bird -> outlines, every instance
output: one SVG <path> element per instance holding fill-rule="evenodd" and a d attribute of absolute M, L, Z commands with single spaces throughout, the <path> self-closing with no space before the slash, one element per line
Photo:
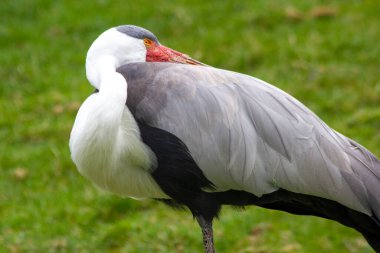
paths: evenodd
<path fill-rule="evenodd" d="M 151 31 L 134 25 L 119 25 L 111 28 L 100 34 L 91 45 L 87 53 L 85 65 L 87 80 L 96 89 L 83 103 L 79 109 L 71 132 L 69 144 L 71 157 L 80 174 L 99 187 L 120 196 L 138 199 L 154 199 L 175 207 L 182 207 L 189 210 L 199 225 L 202 233 L 204 253 L 215 253 L 213 222 L 224 205 L 243 207 L 253 205 L 300 215 L 311 215 L 336 221 L 360 232 L 375 251 L 380 253 L 380 161 L 375 155 L 356 142 L 332 129 L 314 113 L 294 97 L 266 82 L 251 76 L 209 66 L 186 55 L 163 45 Z"/>

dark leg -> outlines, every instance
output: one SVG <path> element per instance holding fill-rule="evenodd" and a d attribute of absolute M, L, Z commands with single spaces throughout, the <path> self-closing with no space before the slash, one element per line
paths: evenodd
<path fill-rule="evenodd" d="M 207 220 L 202 216 L 197 216 L 195 217 L 202 230 L 203 240 L 204 245 L 205 253 L 215 253 L 214 243 L 213 240 L 213 235 L 212 220 Z"/>

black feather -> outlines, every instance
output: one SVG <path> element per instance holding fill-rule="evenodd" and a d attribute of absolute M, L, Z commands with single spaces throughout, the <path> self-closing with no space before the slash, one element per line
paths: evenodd
<path fill-rule="evenodd" d="M 157 158 L 158 165 L 152 173 L 152 176 L 165 193 L 173 199 L 169 200 L 160 200 L 173 207 L 180 208 L 186 205 L 195 216 L 199 215 L 210 221 L 214 218 L 217 217 L 222 205 L 230 205 L 239 207 L 243 207 L 249 205 L 255 205 L 265 208 L 278 210 L 300 215 L 312 215 L 337 221 L 346 226 L 353 228 L 362 233 L 372 247 L 378 252 L 380 252 L 380 222 L 375 218 L 354 210 L 342 205 L 337 202 L 319 197 L 296 193 L 281 189 L 269 194 L 258 197 L 250 193 L 242 191 L 231 190 L 223 192 L 204 192 L 205 189 L 213 190 L 214 186 L 205 176 L 194 160 L 185 144 L 176 136 L 164 130 L 150 126 L 140 121 L 138 122 L 143 142 L 150 147 L 155 154 Z"/>

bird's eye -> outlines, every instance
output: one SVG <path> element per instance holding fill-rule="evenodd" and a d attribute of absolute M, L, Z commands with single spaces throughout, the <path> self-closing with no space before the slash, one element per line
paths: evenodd
<path fill-rule="evenodd" d="M 151 46 L 153 43 L 153 41 L 149 39 L 145 38 L 144 41 L 145 46 Z"/>

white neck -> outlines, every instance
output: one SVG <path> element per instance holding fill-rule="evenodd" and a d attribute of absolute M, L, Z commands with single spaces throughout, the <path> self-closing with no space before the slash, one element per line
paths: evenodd
<path fill-rule="evenodd" d="M 87 77 L 91 84 L 99 90 L 99 99 L 101 99 L 103 107 L 107 110 L 109 115 L 113 115 L 114 119 L 110 121 L 109 117 L 107 117 L 107 121 L 111 122 L 114 124 L 118 124 L 125 106 L 127 98 L 127 83 L 124 77 L 120 73 L 116 72 L 117 61 L 118 60 L 111 56 L 104 56 L 94 59 L 88 60 L 86 65 L 87 73 Z"/>
<path fill-rule="evenodd" d="M 86 60 L 86 73 L 88 81 L 96 88 L 100 90 L 100 87 L 103 82 L 103 87 L 107 85 L 107 83 L 110 83 L 108 79 L 113 75 L 117 73 L 116 71 L 117 59 L 116 60 L 113 56 L 107 55 L 101 55 L 103 56 L 96 57 L 92 56 L 88 56 Z"/>
<path fill-rule="evenodd" d="M 99 186 L 109 191 L 125 196 L 161 198 L 167 197 L 151 176 L 150 171 L 155 167 L 156 159 L 154 154 L 141 140 L 139 129 L 131 113 L 126 106 L 127 94 L 127 82 L 121 74 L 116 71 L 118 67 L 130 62 L 138 62 L 145 61 L 146 50 L 142 41 L 125 35 L 112 28 L 100 35 L 91 46 L 87 54 L 86 65 L 86 74 L 89 81 L 99 92 L 91 95 L 80 108 L 71 133 L 70 148 L 73 160 L 82 174 Z"/>
<path fill-rule="evenodd" d="M 72 158 L 81 174 L 89 179 L 102 188 L 120 195 L 138 197 L 167 198 L 150 174 L 150 170 L 155 167 L 156 159 L 154 154 L 141 140 L 139 129 L 131 113 L 125 105 L 127 98 L 127 83 L 123 76 L 115 71 L 119 63 L 117 58 L 109 55 L 105 55 L 98 57 L 88 57 L 86 66 L 87 76 L 92 85 L 100 91 L 90 96 L 80 108 L 71 134 L 70 143 Z"/>
<path fill-rule="evenodd" d="M 86 72 L 87 78 L 94 87 L 100 90 L 100 85 L 108 79 L 111 73 L 114 74 L 117 68 L 125 64 L 133 62 L 144 62 L 146 57 L 146 48 L 141 40 L 128 36 L 119 32 L 115 28 L 111 28 L 100 35 L 93 43 L 88 51 L 86 61 Z"/>

